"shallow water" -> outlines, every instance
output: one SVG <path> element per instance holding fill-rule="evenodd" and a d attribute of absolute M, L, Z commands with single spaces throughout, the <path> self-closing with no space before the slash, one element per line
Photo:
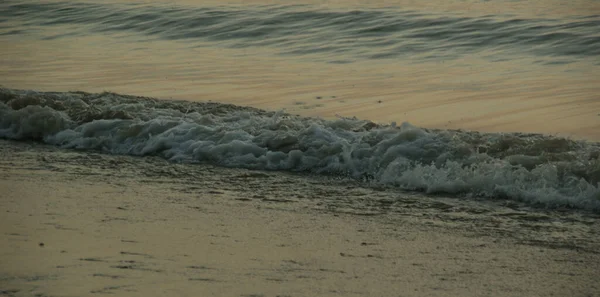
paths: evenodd
<path fill-rule="evenodd" d="M 541 207 L 582 209 L 596 212 L 600 211 L 600 144 L 534 134 L 513 133 L 507 134 L 422 129 L 405 122 L 400 125 L 378 125 L 369 121 L 341 117 L 335 120 L 324 120 L 217 103 L 196 103 L 127 96 L 110 93 L 93 94 L 80 92 L 54 93 L 0 89 L 0 138 L 41 142 L 71 149 L 94 150 L 117 155 L 158 156 L 174 162 L 211 164 L 228 167 L 275 171 L 307 172 L 319 176 L 328 175 L 350 178 L 374 185 L 455 197 L 514 200 Z"/>
<path fill-rule="evenodd" d="M 383 123 L 407 121 L 420 127 L 453 128 L 488 131 L 540 132 L 600 141 L 599 59 L 600 51 L 600 10 L 597 1 L 497 1 L 491 2 L 469 1 L 371 1 L 367 4 L 356 1 L 300 1 L 293 4 L 283 1 L 113 1 L 99 3 L 92 1 L 3 1 L 0 5 L 0 83 L 6 87 L 52 91 L 80 90 L 94 92 L 109 91 L 166 98 L 232 103 L 327 118 L 355 116 Z"/>
<path fill-rule="evenodd" d="M 543 207 L 563 207 L 599 211 L 600 147 L 594 141 L 600 140 L 600 60 L 600 15 L 595 1 L 575 1 L 566 6 L 554 1 L 515 1 L 505 2 L 451 1 L 418 3 L 409 1 L 356 3 L 349 1 L 262 2 L 132 1 L 5 1 L 0 4 L 0 83 L 6 87 L 0 93 L 0 138 L 41 141 L 66 148 L 98 150 L 113 154 L 156 155 L 176 162 L 213 164 L 248 169 L 295 171 L 347 177 L 377 185 L 459 197 L 515 200 Z M 215 103 L 197 104 L 130 97 L 102 91 Z M 455 128 L 506 133 L 502 134 L 444 130 Z M 526 132 L 539 132 L 586 140 L 571 140 Z M 246 109 L 239 106 L 251 106 L 267 110 Z M 77 90 L 99 94 L 67 92 Z"/>

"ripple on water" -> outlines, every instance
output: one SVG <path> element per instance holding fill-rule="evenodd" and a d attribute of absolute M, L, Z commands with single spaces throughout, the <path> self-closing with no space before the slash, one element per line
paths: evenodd
<path fill-rule="evenodd" d="M 64 2 L 40 3 L 22 3 L 15 1 L 5 1 L 0 7 L 0 14 L 7 22 L 18 26 L 3 26 L 0 35 L 22 34 L 35 28 L 77 24 L 78 28 L 68 35 L 109 34 L 127 34 L 167 40 L 180 40 L 188 42 L 215 42 L 225 46 L 240 47 L 266 46 L 278 49 L 282 54 L 297 55 L 331 54 L 331 62 L 341 61 L 334 56 L 342 53 L 351 59 L 386 59 L 419 55 L 430 58 L 453 59 L 468 54 L 491 51 L 504 55 L 520 55 L 525 54 L 549 58 L 559 56 L 564 63 L 583 57 L 595 57 L 600 55 L 600 18 L 591 16 L 563 19 L 529 19 L 516 17 L 443 15 L 395 9 L 367 9 L 348 11 L 316 9 L 311 6 L 247 6 L 225 7 L 194 7 L 154 5 L 129 5 Z M 61 38 L 66 36 L 56 35 L 50 38 Z"/>

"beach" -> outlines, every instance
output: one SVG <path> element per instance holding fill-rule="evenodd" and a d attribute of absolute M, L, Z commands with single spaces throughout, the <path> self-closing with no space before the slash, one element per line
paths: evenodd
<path fill-rule="evenodd" d="M 286 1 L 47 0 L 33 1 L 0 1 L 0 242 L 0 296 L 238 296 L 242 297 L 354 296 L 600 296 L 600 86 L 600 5 L 594 0 L 556 1 L 397 0 L 385 1 L 316 0 Z"/>
<path fill-rule="evenodd" d="M 500 132 L 540 133 L 600 142 L 600 104 L 596 95 L 600 92 L 599 38 L 597 34 L 599 5 L 591 0 L 571 1 L 568 6 L 556 1 L 433 1 L 426 3 L 405 0 L 360 2 L 346 0 L 324 1 L 302 0 L 293 5 L 285 1 L 162 1 L 108 1 L 102 4 L 84 0 L 70 1 L 46 0 L 38 3 L 5 2 L 0 9 L 6 20 L 0 30 L 0 40 L 3 44 L 0 60 L 0 85 L 9 88 L 54 92 L 81 91 L 99 93 L 105 91 L 142 96 L 203 102 L 209 101 L 255 107 L 274 111 L 284 109 L 289 113 L 334 119 L 338 116 L 366 119 L 379 123 L 408 122 L 419 127 Z"/>
<path fill-rule="evenodd" d="M 350 180 L 222 168 L 208 165 L 173 164 L 158 158 L 143 158 L 64 150 L 33 143 L 1 141 L 2 224 L 1 273 L 0 286 L 5 296 L 91 296 L 107 294 L 118 296 L 488 296 L 595 296 L 600 290 L 596 281 L 600 259 L 598 252 L 600 226 L 598 215 L 545 210 L 533 210 L 521 205 L 482 204 L 475 201 L 433 198 L 408 192 L 365 188 Z"/>

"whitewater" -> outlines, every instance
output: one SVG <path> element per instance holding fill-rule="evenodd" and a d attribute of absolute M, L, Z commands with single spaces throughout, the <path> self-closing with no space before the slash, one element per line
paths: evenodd
<path fill-rule="evenodd" d="M 600 144 L 538 134 L 512 133 L 484 133 L 471 131 L 428 129 L 416 127 L 407 122 L 382 124 L 360 119 L 340 117 L 334 120 L 298 116 L 279 111 L 266 111 L 254 108 L 217 103 L 162 100 L 109 93 L 61 92 L 43 92 L 2 88 L 0 95 L 0 138 L 22 141 L 37 141 L 70 149 L 100 151 L 104 153 L 141 156 L 159 156 L 173 162 L 188 163 L 207 163 L 221 166 L 262 170 L 302 172 L 319 175 L 329 175 L 353 178 L 367 186 L 380 185 L 466 199 L 500 199 L 521 201 L 534 206 L 549 208 L 571 208 L 600 212 Z"/>
<path fill-rule="evenodd" d="M 106 294 L 129 296 L 600 296 L 597 279 L 600 256 L 600 4 L 597 0 L 495 0 L 369 0 L 274 0 L 3 0 L 0 9 L 0 242 L 0 295 L 71 296 Z"/>

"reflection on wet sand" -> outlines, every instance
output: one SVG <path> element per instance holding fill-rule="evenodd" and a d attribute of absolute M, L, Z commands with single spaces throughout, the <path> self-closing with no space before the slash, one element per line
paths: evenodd
<path fill-rule="evenodd" d="M 406 121 L 419 126 L 442 128 L 496 131 L 540 132 L 600 141 L 600 101 L 597 96 L 600 90 L 600 78 L 594 74 L 594 67 L 582 62 L 552 66 L 535 66 L 531 61 L 519 60 L 490 62 L 476 56 L 436 63 L 414 63 L 389 60 L 337 64 L 308 61 L 304 58 L 278 56 L 266 49 L 227 49 L 197 46 L 158 41 L 130 43 L 117 39 L 101 38 L 78 38 L 42 41 L 3 37 L 0 41 L 4 45 L 0 54 L 0 81 L 5 87 L 53 91 L 83 90 L 90 92 L 111 91 L 130 94 L 201 101 L 214 101 L 252 106 L 272 110 L 284 108 L 291 113 L 329 118 L 339 116 L 366 118 L 377 122 Z"/>

